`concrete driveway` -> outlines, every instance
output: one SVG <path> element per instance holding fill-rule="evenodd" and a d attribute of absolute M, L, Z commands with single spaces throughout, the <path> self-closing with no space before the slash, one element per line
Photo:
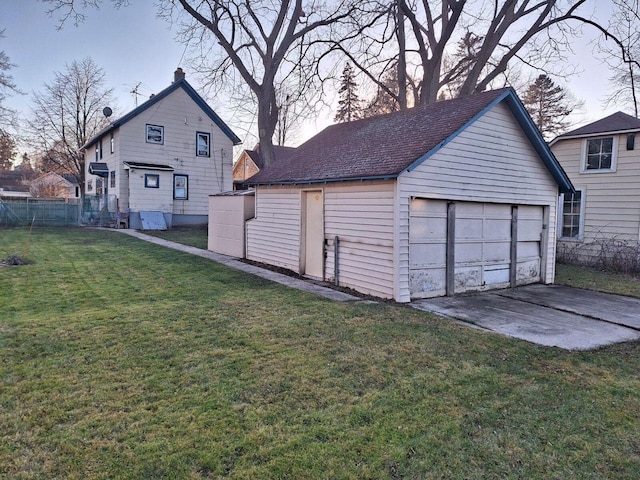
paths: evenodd
<path fill-rule="evenodd" d="M 486 292 L 470 295 L 419 300 L 412 302 L 412 307 L 463 321 L 502 334 L 547 346 L 553 346 L 571 350 L 587 350 L 614 343 L 640 339 L 640 299 L 607 294 L 563 286 L 535 284 L 514 289 Z"/>

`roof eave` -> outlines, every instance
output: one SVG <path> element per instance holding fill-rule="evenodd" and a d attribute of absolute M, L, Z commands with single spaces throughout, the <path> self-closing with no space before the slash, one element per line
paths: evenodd
<path fill-rule="evenodd" d="M 549 146 L 552 146 L 559 141 L 564 140 L 575 139 L 590 138 L 603 136 L 608 135 L 620 135 L 640 132 L 640 128 L 632 128 L 634 129 L 616 130 L 612 130 L 585 134 L 571 135 L 572 134 L 565 135 L 561 135 L 554 138 L 549 144 Z"/>
<path fill-rule="evenodd" d="M 193 101 L 197 104 L 228 138 L 232 141 L 233 145 L 238 145 L 242 143 L 241 139 L 235 134 L 184 78 L 173 83 L 168 87 L 128 113 L 116 120 L 108 127 L 92 138 L 82 146 L 80 150 L 85 150 L 107 134 L 126 123 L 157 103 L 179 88 L 182 88 Z"/>
<path fill-rule="evenodd" d="M 332 183 L 348 182 L 379 181 L 397 180 L 398 174 L 387 174 L 387 175 L 353 177 L 330 178 L 326 179 L 291 180 L 261 181 L 252 181 L 248 180 L 242 183 L 253 186 L 276 186 L 299 185 L 325 184 Z"/>

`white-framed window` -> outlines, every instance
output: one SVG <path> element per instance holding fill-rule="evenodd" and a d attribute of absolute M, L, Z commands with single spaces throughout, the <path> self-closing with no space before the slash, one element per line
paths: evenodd
<path fill-rule="evenodd" d="M 203 157 L 210 157 L 210 133 L 204 132 L 196 132 L 196 156 Z"/>
<path fill-rule="evenodd" d="M 160 144 L 164 144 L 164 127 L 158 125 L 146 124 L 146 142 L 149 143 Z"/>
<path fill-rule="evenodd" d="M 582 167 L 581 173 L 596 173 L 613 172 L 616 170 L 617 150 L 617 136 L 608 136 L 604 137 L 590 138 L 585 139 L 584 143 Z"/>
<path fill-rule="evenodd" d="M 145 174 L 145 188 L 159 188 L 159 174 Z"/>
<path fill-rule="evenodd" d="M 174 174 L 174 199 L 184 200 L 188 200 L 188 175 Z"/>
<path fill-rule="evenodd" d="M 565 194 L 561 195 L 560 224 L 560 238 L 565 239 L 582 240 L 583 236 L 584 222 L 584 214 L 585 194 L 585 190 L 577 190 L 572 194 Z"/>

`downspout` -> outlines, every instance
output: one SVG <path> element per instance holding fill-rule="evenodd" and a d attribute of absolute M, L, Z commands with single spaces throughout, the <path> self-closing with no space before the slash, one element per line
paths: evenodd
<path fill-rule="evenodd" d="M 335 235 L 334 240 L 334 284 L 337 288 L 339 285 L 339 237 Z"/>

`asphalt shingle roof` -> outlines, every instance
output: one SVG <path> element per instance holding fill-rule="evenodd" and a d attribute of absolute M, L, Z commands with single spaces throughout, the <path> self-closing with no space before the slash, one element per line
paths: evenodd
<path fill-rule="evenodd" d="M 562 139 L 564 137 L 571 137 L 604 133 L 609 133 L 619 131 L 640 130 L 640 119 L 637 118 L 619 111 L 615 113 L 597 121 L 568 132 L 558 136 L 556 140 Z"/>
<path fill-rule="evenodd" d="M 253 184 L 296 183 L 338 180 L 395 177 L 416 161 L 456 133 L 494 101 L 505 95 L 511 89 L 505 88 L 476 94 L 461 98 L 443 101 L 398 112 L 330 126 L 300 146 L 288 156 L 266 167 L 247 182 Z"/>

